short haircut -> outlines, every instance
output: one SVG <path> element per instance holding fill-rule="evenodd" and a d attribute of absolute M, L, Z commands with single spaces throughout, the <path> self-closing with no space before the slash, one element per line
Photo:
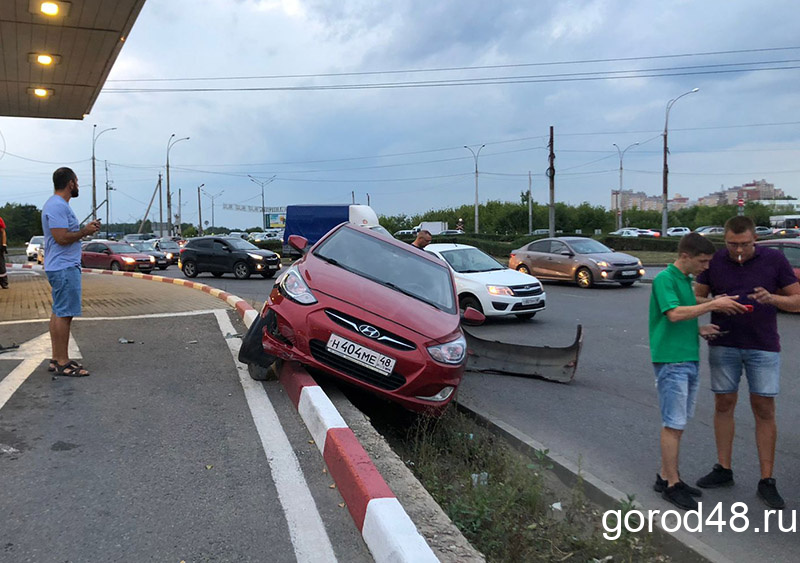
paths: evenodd
<path fill-rule="evenodd" d="M 53 172 L 53 178 L 54 190 L 59 191 L 65 189 L 69 182 L 77 178 L 75 172 L 71 169 L 67 167 L 62 167 Z"/>
<path fill-rule="evenodd" d="M 686 253 L 691 257 L 695 257 L 699 255 L 712 255 L 716 252 L 713 243 L 698 233 L 692 232 L 685 235 L 680 239 L 678 247 L 678 254 Z"/>
<path fill-rule="evenodd" d="M 728 230 L 734 234 L 741 234 L 750 231 L 755 235 L 755 225 L 752 219 L 746 216 L 734 216 L 725 222 L 724 229 L 727 234 Z"/>
<path fill-rule="evenodd" d="M 418 237 L 421 235 L 425 235 L 432 236 L 430 232 L 431 231 L 425 230 L 427 229 L 423 229 L 419 231 L 418 230 L 417 237 Z"/>

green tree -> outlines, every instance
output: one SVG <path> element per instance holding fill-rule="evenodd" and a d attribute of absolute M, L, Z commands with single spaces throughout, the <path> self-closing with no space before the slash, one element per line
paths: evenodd
<path fill-rule="evenodd" d="M 41 217 L 41 212 L 34 205 L 26 204 L 8 203 L 0 208 L 0 215 L 6 224 L 6 234 L 8 244 L 18 246 L 23 244 L 28 241 L 33 236 L 42 234 Z"/>

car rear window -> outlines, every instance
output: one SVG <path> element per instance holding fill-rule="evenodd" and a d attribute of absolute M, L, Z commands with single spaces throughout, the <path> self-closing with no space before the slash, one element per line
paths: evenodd
<path fill-rule="evenodd" d="M 438 264 L 414 253 L 411 249 L 396 246 L 383 239 L 360 232 L 356 229 L 344 227 L 339 229 L 314 250 L 314 255 L 356 274 L 403 293 L 449 313 L 456 313 L 456 302 L 449 270 L 442 264 Z"/>

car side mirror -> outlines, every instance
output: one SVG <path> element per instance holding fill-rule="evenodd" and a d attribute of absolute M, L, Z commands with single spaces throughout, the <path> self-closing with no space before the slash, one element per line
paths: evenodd
<path fill-rule="evenodd" d="M 567 250 L 563 251 L 561 251 L 560 254 L 566 256 L 571 257 L 575 255 L 571 252 Z"/>
<path fill-rule="evenodd" d="M 306 238 L 299 235 L 290 235 L 288 241 L 289 245 L 300 252 L 304 253 L 308 245 L 308 241 Z"/>
<path fill-rule="evenodd" d="M 105 254 L 110 255 L 112 253 L 110 249 L 104 249 L 103 252 Z"/>
<path fill-rule="evenodd" d="M 485 321 L 485 315 L 472 307 L 467 307 L 461 316 L 461 322 L 466 325 L 471 326 L 477 326 L 482 325 Z"/>

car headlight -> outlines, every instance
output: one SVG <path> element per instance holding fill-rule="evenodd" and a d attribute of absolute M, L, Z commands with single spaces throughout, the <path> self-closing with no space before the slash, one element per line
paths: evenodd
<path fill-rule="evenodd" d="M 172 254 L 174 253 L 167 253 L 166 255 L 167 259 L 172 259 L 174 255 Z"/>
<path fill-rule="evenodd" d="M 643 265 L 641 260 L 637 260 L 637 265 L 640 269 Z"/>
<path fill-rule="evenodd" d="M 465 338 L 463 335 L 450 342 L 438 345 L 431 346 L 427 348 L 430 355 L 436 361 L 447 364 L 458 364 L 462 362 L 466 354 L 467 347 Z"/>
<path fill-rule="evenodd" d="M 279 282 L 279 288 L 284 295 L 296 302 L 305 305 L 315 304 L 317 301 L 310 289 L 301 276 L 299 272 L 296 268 L 290 268 Z"/>
<path fill-rule="evenodd" d="M 265 258 L 262 256 L 257 254 L 251 253 L 248 252 L 247 255 L 256 260 L 262 260 Z"/>
<path fill-rule="evenodd" d="M 486 285 L 487 290 L 491 295 L 506 296 L 513 296 L 513 291 L 509 287 L 501 286 L 490 285 Z"/>
<path fill-rule="evenodd" d="M 601 267 L 608 267 L 609 265 L 607 261 L 602 260 L 600 261 L 595 261 L 596 264 Z"/>
<path fill-rule="evenodd" d="M 151 255 L 150 258 L 149 257 L 151 263 L 155 263 L 156 262 L 156 258 L 155 257 Z"/>
<path fill-rule="evenodd" d="M 282 258 L 280 254 L 276 253 L 275 254 L 275 255 L 280 263 L 281 259 L 282 261 Z"/>
<path fill-rule="evenodd" d="M 126 263 L 130 264 L 135 263 L 135 259 L 130 257 L 122 257 L 122 260 Z"/>

